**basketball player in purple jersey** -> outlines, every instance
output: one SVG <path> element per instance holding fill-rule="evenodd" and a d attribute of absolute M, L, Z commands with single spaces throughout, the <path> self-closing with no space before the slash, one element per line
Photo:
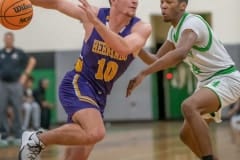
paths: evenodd
<path fill-rule="evenodd" d="M 103 139 L 105 135 L 105 129 L 103 121 L 103 115 L 107 96 L 110 92 L 114 83 L 125 71 L 134 58 L 135 54 L 143 47 L 151 32 L 151 25 L 143 22 L 138 18 L 134 16 L 138 5 L 138 0 L 110 0 L 111 8 L 97 8 L 92 6 L 85 0 L 80 0 L 81 6 L 66 0 L 32 0 L 32 4 L 43 7 L 57 10 L 67 15 L 80 20 L 85 30 L 85 35 L 82 49 L 79 58 L 76 62 L 75 67 L 72 71 L 67 72 L 59 88 L 59 94 L 60 100 L 68 116 L 68 123 L 58 128 L 44 132 L 24 132 L 22 136 L 22 142 L 19 154 L 19 160 L 33 160 L 38 159 L 41 151 L 47 146 L 55 144 L 60 145 L 70 145 L 66 152 L 65 160 L 83 160 L 87 159 L 95 144 Z M 146 55 L 142 57 L 148 57 Z"/>

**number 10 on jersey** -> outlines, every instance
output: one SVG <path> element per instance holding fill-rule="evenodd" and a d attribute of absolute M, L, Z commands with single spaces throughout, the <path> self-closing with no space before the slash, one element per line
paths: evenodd
<path fill-rule="evenodd" d="M 115 76 L 118 70 L 118 64 L 116 62 L 112 61 L 106 62 L 106 59 L 103 58 L 98 61 L 98 69 L 96 75 L 95 73 L 95 78 L 99 80 L 103 80 L 107 82 L 111 81 Z"/>

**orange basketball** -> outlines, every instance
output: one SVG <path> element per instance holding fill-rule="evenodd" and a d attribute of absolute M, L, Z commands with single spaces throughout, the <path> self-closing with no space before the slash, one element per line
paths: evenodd
<path fill-rule="evenodd" d="M 5 27 L 9 29 L 16 30 L 21 29 L 28 25 L 31 21 L 33 15 L 33 11 L 32 4 L 30 1 L 31 0 L 0 0 L 0 23 Z"/>

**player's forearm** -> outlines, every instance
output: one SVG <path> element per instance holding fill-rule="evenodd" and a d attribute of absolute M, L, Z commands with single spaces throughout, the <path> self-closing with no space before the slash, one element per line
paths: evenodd
<path fill-rule="evenodd" d="M 153 54 L 142 49 L 141 48 L 141 52 L 140 50 L 138 57 L 139 56 L 142 61 L 147 64 L 152 64 L 153 63 L 158 59 L 156 55 Z"/>
<path fill-rule="evenodd" d="M 146 76 L 150 74 L 154 73 L 158 71 L 164 70 L 173 66 L 174 66 L 182 61 L 186 56 L 186 54 L 180 53 L 183 51 L 175 49 L 177 50 L 171 51 L 167 54 L 160 58 L 152 64 L 146 69 L 141 72 L 142 74 Z"/>
<path fill-rule="evenodd" d="M 71 2 L 73 1 L 63 0 L 59 0 L 59 2 L 57 4 L 55 9 L 62 13 L 75 19 L 79 20 L 83 23 L 87 21 L 87 19 L 84 11 L 80 8 L 78 4 Z"/>
<path fill-rule="evenodd" d="M 133 52 L 134 52 L 134 50 L 131 46 L 131 44 L 129 44 L 126 42 L 125 42 L 123 38 L 106 27 L 103 23 L 98 20 L 94 24 L 95 28 L 101 36 L 107 45 L 113 49 L 114 50 L 121 55 L 127 55 Z"/>
<path fill-rule="evenodd" d="M 58 0 L 30 0 L 33 5 L 45 8 L 51 9 L 55 9 L 57 6 Z"/>
<path fill-rule="evenodd" d="M 78 4 L 71 2 L 73 1 L 65 0 L 31 0 L 31 1 L 33 5 L 48 9 L 53 9 L 58 11 L 66 15 L 78 20 L 83 21 L 84 19 L 83 13 L 82 9 L 78 6 Z"/>
<path fill-rule="evenodd" d="M 167 40 L 163 43 L 163 44 L 158 50 L 156 54 L 157 57 L 159 58 L 163 56 L 169 52 L 170 51 L 174 49 L 175 49 L 174 44 L 170 42 Z"/>

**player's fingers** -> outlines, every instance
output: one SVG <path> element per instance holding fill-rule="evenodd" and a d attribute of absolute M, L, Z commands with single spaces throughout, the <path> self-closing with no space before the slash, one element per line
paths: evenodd
<path fill-rule="evenodd" d="M 126 93 L 126 97 L 129 97 L 131 95 L 131 91 L 129 91 Z"/>
<path fill-rule="evenodd" d="M 83 4 L 85 7 L 89 7 L 90 6 L 88 2 L 85 0 L 79 0 L 79 2 Z"/>
<path fill-rule="evenodd" d="M 126 92 L 126 97 L 127 97 L 131 94 L 130 89 L 130 85 L 131 81 L 129 81 Z"/>
<path fill-rule="evenodd" d="M 131 94 L 131 90 L 130 92 L 129 88 L 127 88 L 126 93 L 126 97 L 130 96 Z"/>
<path fill-rule="evenodd" d="M 128 85 L 127 89 L 130 90 L 133 88 L 135 81 L 136 80 L 130 80 Z"/>
<path fill-rule="evenodd" d="M 79 9 L 80 7 L 84 12 L 84 13 L 87 17 L 88 19 L 88 10 L 85 6 L 81 5 L 79 5 Z"/>
<path fill-rule="evenodd" d="M 78 7 L 82 9 L 86 12 L 86 7 L 85 7 L 82 5 L 78 5 Z"/>
<path fill-rule="evenodd" d="M 87 5 L 90 6 L 90 5 L 87 0 L 84 0 Z"/>
<path fill-rule="evenodd" d="M 129 89 L 127 89 L 126 93 L 126 97 L 130 96 L 132 91 Z"/>
<path fill-rule="evenodd" d="M 83 1 L 85 0 L 79 0 L 79 2 L 83 5 L 81 6 L 86 6 L 85 2 Z"/>
<path fill-rule="evenodd" d="M 135 79 L 131 79 L 133 80 L 130 80 L 127 88 L 127 92 L 126 95 L 127 97 L 131 95 L 132 91 L 135 87 L 136 80 Z"/>

